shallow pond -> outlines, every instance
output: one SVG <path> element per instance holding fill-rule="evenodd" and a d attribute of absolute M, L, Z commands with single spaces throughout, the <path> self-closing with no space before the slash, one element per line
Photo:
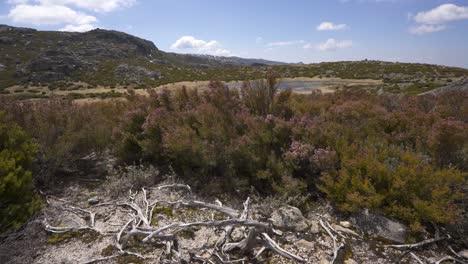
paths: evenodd
<path fill-rule="evenodd" d="M 279 89 L 285 89 L 289 88 L 294 89 L 308 89 L 312 90 L 313 89 L 317 89 L 326 86 L 337 85 L 337 83 L 333 83 L 318 81 L 284 81 L 280 83 Z M 236 82 L 234 83 L 227 83 L 226 85 L 230 88 L 241 88 L 242 84 L 242 82 Z"/>

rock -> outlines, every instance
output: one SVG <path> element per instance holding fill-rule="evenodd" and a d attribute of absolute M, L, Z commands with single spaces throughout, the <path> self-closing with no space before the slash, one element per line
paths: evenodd
<path fill-rule="evenodd" d="M 383 216 L 372 214 L 366 211 L 361 213 L 356 214 L 351 218 L 351 222 L 365 233 L 369 235 L 376 236 L 395 242 L 400 243 L 404 243 L 407 236 L 408 230 L 406 226 L 399 222 L 395 220 L 390 219 Z"/>
<path fill-rule="evenodd" d="M 0 64 L 0 72 L 4 70 L 5 70 L 6 66 L 2 64 Z"/>
<path fill-rule="evenodd" d="M 311 220 L 310 222 L 309 220 L 310 231 L 312 234 L 316 234 L 320 233 L 320 229 L 319 222 L 317 221 Z"/>
<path fill-rule="evenodd" d="M 465 250 L 461 251 L 458 253 L 458 254 L 463 257 L 463 258 L 468 259 L 468 249 Z"/>
<path fill-rule="evenodd" d="M 313 251 L 314 247 L 314 243 L 308 241 L 304 239 L 300 239 L 302 240 L 297 241 L 295 245 L 299 248 L 303 249 L 307 252 Z"/>
<path fill-rule="evenodd" d="M 347 228 L 351 228 L 352 226 L 350 222 L 348 221 L 341 221 L 339 224 L 343 227 Z"/>
<path fill-rule="evenodd" d="M 298 232 L 305 231 L 308 227 L 306 220 L 299 209 L 295 207 L 290 206 L 286 206 L 274 211 L 271 217 L 274 226 L 279 228 L 283 228 L 291 230 Z"/>
<path fill-rule="evenodd" d="M 352 259 L 348 259 L 344 261 L 344 264 L 359 264 L 357 262 Z"/>
<path fill-rule="evenodd" d="M 321 259 L 319 263 L 320 264 L 330 264 L 330 262 L 326 259 Z"/>
<path fill-rule="evenodd" d="M 235 241 L 239 241 L 243 239 L 244 238 L 244 234 L 241 229 L 237 228 L 235 228 L 231 235 L 231 236 L 234 242 Z"/>
<path fill-rule="evenodd" d="M 95 205 L 99 203 L 100 202 L 99 198 L 95 196 L 96 197 L 90 197 L 92 198 L 88 199 L 88 204 L 91 205 Z"/>

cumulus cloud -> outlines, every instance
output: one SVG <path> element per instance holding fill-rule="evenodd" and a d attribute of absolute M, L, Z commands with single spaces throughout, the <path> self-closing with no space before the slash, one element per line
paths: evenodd
<path fill-rule="evenodd" d="M 21 4 L 25 4 L 29 2 L 29 0 L 8 0 L 6 1 L 7 3 L 8 4 L 16 5 Z"/>
<path fill-rule="evenodd" d="M 344 30 L 349 28 L 349 26 L 345 24 L 335 24 L 331 22 L 322 22 L 321 24 L 317 26 L 317 30 L 320 31 L 331 31 Z"/>
<path fill-rule="evenodd" d="M 60 25 L 63 27 L 58 30 L 67 31 L 74 31 L 79 32 L 88 31 L 94 29 L 98 20 L 95 16 L 83 12 L 92 11 L 98 13 L 105 13 L 114 11 L 120 8 L 124 8 L 129 7 L 135 4 L 137 0 L 6 0 L 7 4 L 12 5 L 6 17 L 15 23 L 29 24 L 34 25 Z"/>
<path fill-rule="evenodd" d="M 308 49 L 309 48 L 313 48 L 315 47 L 322 51 L 334 51 L 340 49 L 352 47 L 353 43 L 351 40 L 344 40 L 340 41 L 332 38 L 330 39 L 329 39 L 323 43 L 322 43 L 317 46 L 310 44 L 305 45 L 304 48 Z"/>
<path fill-rule="evenodd" d="M 272 42 L 267 44 L 268 47 L 279 47 L 290 46 L 299 44 L 303 44 L 306 42 L 303 40 L 298 40 L 296 41 L 290 41 Z"/>
<path fill-rule="evenodd" d="M 419 25 L 413 26 L 409 29 L 410 33 L 419 35 L 441 31 L 447 28 L 445 24 L 452 21 L 468 19 L 468 6 L 458 6 L 454 4 L 443 4 L 433 9 L 417 13 L 415 16 L 410 17 Z"/>
<path fill-rule="evenodd" d="M 192 36 L 184 36 L 179 39 L 173 44 L 172 43 L 171 49 L 211 49 L 220 46 L 219 42 L 215 40 L 210 41 L 206 41 L 198 39 Z"/>
<path fill-rule="evenodd" d="M 85 0 L 87 1 L 79 0 L 33 0 L 43 5 L 71 5 L 80 8 L 90 10 L 97 12 L 111 12 L 116 10 L 120 8 L 124 8 L 129 7 L 135 4 L 137 0 Z"/>
<path fill-rule="evenodd" d="M 445 29 L 447 27 L 443 25 L 426 25 L 425 24 L 416 26 L 410 28 L 410 33 L 418 35 L 441 31 Z"/>
<path fill-rule="evenodd" d="M 66 24 L 81 25 L 92 24 L 97 22 L 97 18 L 80 12 L 75 11 L 65 6 L 55 5 L 49 5 L 45 6 L 39 5 L 22 5 L 24 4 L 13 7 L 6 16 L 14 22 L 19 23 L 31 24 L 36 25 L 55 25 Z"/>
<path fill-rule="evenodd" d="M 207 54 L 219 56 L 229 56 L 233 54 L 226 49 L 222 48 L 222 46 L 219 42 L 215 40 L 207 41 L 196 38 L 192 36 L 183 36 L 174 43 L 169 47 L 173 50 L 188 50 L 191 52 L 203 54 Z"/>
<path fill-rule="evenodd" d="M 441 24 L 452 21 L 459 20 L 468 19 L 468 7 L 460 6 L 453 4 L 443 4 L 431 10 L 424 12 L 420 12 L 414 16 L 414 20 L 418 23 L 425 24 Z"/>
<path fill-rule="evenodd" d="M 96 28 L 94 25 L 90 24 L 84 24 L 82 25 L 68 25 L 60 29 L 59 30 L 59 31 L 72 32 L 86 32 L 92 30 Z"/>

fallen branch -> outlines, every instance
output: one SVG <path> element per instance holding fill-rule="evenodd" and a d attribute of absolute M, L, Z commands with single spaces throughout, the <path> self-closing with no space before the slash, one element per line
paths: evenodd
<path fill-rule="evenodd" d="M 335 262 L 337 257 L 340 250 L 340 249 L 344 247 L 344 244 L 342 243 L 341 242 L 338 246 L 337 243 L 337 237 L 333 235 L 330 229 L 331 227 L 327 221 L 327 225 L 325 225 L 322 219 L 320 219 L 319 222 L 320 224 L 325 230 L 332 239 L 333 241 L 333 257 L 331 261 L 332 264 Z M 327 227 L 328 224 L 329 227 Z"/>
<path fill-rule="evenodd" d="M 449 236 L 445 236 L 447 237 L 442 237 L 425 240 L 418 243 L 412 244 L 393 245 L 387 245 L 384 247 L 389 247 L 399 249 L 411 249 L 415 248 L 420 247 L 431 244 L 448 239 L 451 237 Z"/>
<path fill-rule="evenodd" d="M 219 237 L 213 248 L 209 252 L 208 257 L 197 254 L 192 254 L 192 259 L 202 261 L 206 263 L 241 263 L 258 259 L 267 250 L 289 259 L 299 262 L 306 262 L 306 260 L 282 248 L 273 240 L 272 235 L 280 235 L 280 233 L 274 230 L 269 223 L 260 222 L 249 218 L 250 197 L 245 201 L 241 212 L 224 205 L 218 200 L 214 203 L 210 203 L 194 200 L 190 186 L 182 184 L 169 184 L 150 189 L 157 190 L 172 188 L 184 188 L 189 195 L 186 199 L 175 201 L 150 201 L 147 190 L 143 188 L 140 192 L 129 191 L 128 202 L 110 202 L 97 206 L 112 206 L 129 208 L 129 219 L 115 232 L 114 247 L 119 251 L 115 255 L 93 259 L 86 262 L 87 264 L 105 261 L 124 255 L 131 255 L 145 260 L 145 256 L 127 250 L 130 239 L 134 237 L 139 237 L 143 243 L 154 242 L 166 243 L 166 250 L 160 255 L 159 263 L 180 263 L 182 254 L 178 250 L 178 235 L 181 231 L 195 227 L 222 229 L 222 234 L 218 233 Z M 202 221 L 173 223 L 165 226 L 157 227 L 152 226 L 154 208 L 161 204 L 170 205 L 176 207 L 202 208 L 219 212 L 226 216 L 226 220 L 206 220 Z M 45 224 L 45 229 L 52 233 L 63 233 L 88 229 L 103 233 L 96 228 L 96 213 L 78 207 L 68 206 L 62 208 L 86 220 L 86 226 L 70 227 L 55 227 Z M 243 237 L 240 241 L 232 242 L 231 236 L 235 228 L 242 228 Z M 330 233 L 335 244 L 334 261 L 342 245 L 336 247 L 336 237 Z M 247 257 L 241 258 L 230 258 L 233 252 L 240 253 Z"/>

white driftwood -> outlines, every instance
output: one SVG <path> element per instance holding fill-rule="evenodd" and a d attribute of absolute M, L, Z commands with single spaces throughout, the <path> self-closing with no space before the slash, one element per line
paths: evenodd
<path fill-rule="evenodd" d="M 441 237 L 425 240 L 418 243 L 410 244 L 392 245 L 386 245 L 386 247 L 389 247 L 399 249 L 412 249 L 434 243 L 451 238 L 448 236 L 446 237 Z"/>
<path fill-rule="evenodd" d="M 243 263 L 258 259 L 267 249 L 283 257 L 300 262 L 306 262 L 306 260 L 283 249 L 274 241 L 271 235 L 280 235 L 280 233 L 274 230 L 269 223 L 260 222 L 249 218 L 250 197 L 245 201 L 241 212 L 224 205 L 218 199 L 214 204 L 195 200 L 190 186 L 182 184 L 171 184 L 157 187 L 151 189 L 158 190 L 172 188 L 181 188 L 187 191 L 188 197 L 177 201 L 149 201 L 147 189 L 142 188 L 141 192 L 135 192 L 129 191 L 128 201 L 124 202 L 117 201 L 105 203 L 96 206 L 111 206 L 128 208 L 130 218 L 115 232 L 114 245 L 118 253 L 112 256 L 95 258 L 84 262 L 88 264 L 106 261 L 124 255 L 132 255 L 145 260 L 145 256 L 127 250 L 129 240 L 133 237 L 141 237 L 143 243 L 154 241 L 166 244 L 166 249 L 159 258 L 158 263 L 180 263 L 182 254 L 178 251 L 178 239 L 177 235 L 182 230 L 194 227 L 221 228 L 222 233 L 214 247 L 209 252 L 209 258 L 203 257 L 199 254 L 194 254 L 193 258 L 208 263 Z M 222 213 L 226 216 L 226 220 L 209 220 L 203 221 L 174 223 L 160 227 L 152 227 L 153 210 L 159 204 L 164 204 L 176 207 L 203 208 Z M 44 223 L 46 231 L 53 233 L 64 233 L 72 231 L 94 230 L 104 235 L 96 226 L 96 214 L 92 211 L 68 205 L 68 201 L 62 201 L 63 209 L 73 213 L 84 219 L 90 217 L 85 226 L 71 227 L 55 227 Z M 231 235 L 235 228 L 241 228 L 244 238 L 236 242 L 232 241 Z M 231 254 L 236 253 L 251 257 L 237 258 L 233 259 Z M 109 215 L 104 219 L 110 219 Z"/>

